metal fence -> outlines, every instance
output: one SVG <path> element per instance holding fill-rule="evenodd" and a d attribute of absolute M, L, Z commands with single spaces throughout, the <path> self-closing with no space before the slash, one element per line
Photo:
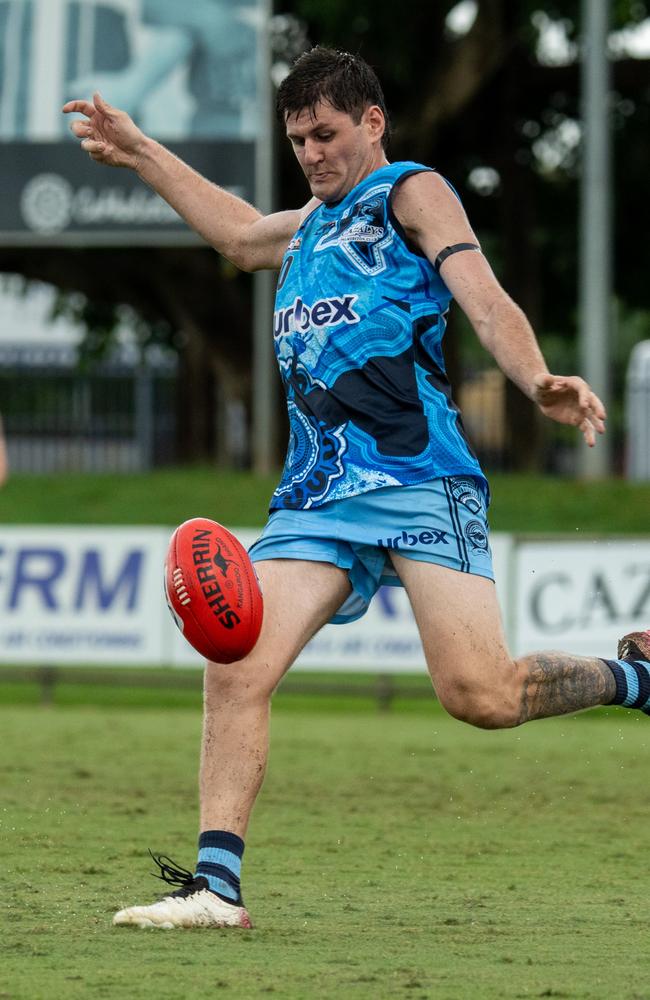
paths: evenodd
<path fill-rule="evenodd" d="M 103 362 L 87 372 L 78 370 L 75 350 L 4 348 L 0 354 L 0 409 L 5 427 L 9 465 L 14 472 L 43 473 L 71 471 L 92 472 L 131 472 L 174 463 L 176 459 L 176 374 L 170 367 L 136 367 L 117 361 Z"/>

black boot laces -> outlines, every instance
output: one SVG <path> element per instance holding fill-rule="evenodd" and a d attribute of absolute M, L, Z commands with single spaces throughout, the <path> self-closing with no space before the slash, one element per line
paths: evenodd
<path fill-rule="evenodd" d="M 160 870 L 160 874 L 150 873 L 155 877 L 170 885 L 179 887 L 176 891 L 166 894 L 172 897 L 183 898 L 208 888 L 208 883 L 204 876 L 196 877 L 191 871 L 181 868 L 167 856 L 155 854 L 149 850 L 149 854 Z"/>

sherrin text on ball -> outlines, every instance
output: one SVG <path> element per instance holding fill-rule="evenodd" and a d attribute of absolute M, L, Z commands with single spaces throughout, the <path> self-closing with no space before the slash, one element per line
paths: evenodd
<path fill-rule="evenodd" d="M 233 534 L 220 524 L 207 518 L 196 517 L 185 522 L 175 530 L 170 542 L 165 567 L 165 587 L 168 605 L 176 623 L 189 643 L 208 660 L 219 663 L 230 663 L 243 658 L 252 650 L 259 636 L 263 615 L 263 599 L 255 571 L 245 549 Z"/>

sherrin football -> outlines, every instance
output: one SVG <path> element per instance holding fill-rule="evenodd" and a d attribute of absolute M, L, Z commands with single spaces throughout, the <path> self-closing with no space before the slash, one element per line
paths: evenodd
<path fill-rule="evenodd" d="M 259 636 L 263 615 L 263 599 L 255 571 L 245 549 L 233 534 L 220 524 L 207 518 L 193 518 L 180 525 L 171 538 L 165 565 L 165 587 L 168 605 L 173 618 L 186 639 L 203 657 L 218 663 L 230 663 L 243 658 L 252 650 Z"/>

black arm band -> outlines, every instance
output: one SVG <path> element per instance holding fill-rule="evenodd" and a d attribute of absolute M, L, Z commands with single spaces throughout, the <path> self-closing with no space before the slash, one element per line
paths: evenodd
<path fill-rule="evenodd" d="M 450 255 L 461 251 L 470 250 L 481 252 L 480 245 L 469 243 L 460 243 L 445 247 L 437 256 L 434 263 L 434 269 L 438 274 L 443 263 Z"/>

